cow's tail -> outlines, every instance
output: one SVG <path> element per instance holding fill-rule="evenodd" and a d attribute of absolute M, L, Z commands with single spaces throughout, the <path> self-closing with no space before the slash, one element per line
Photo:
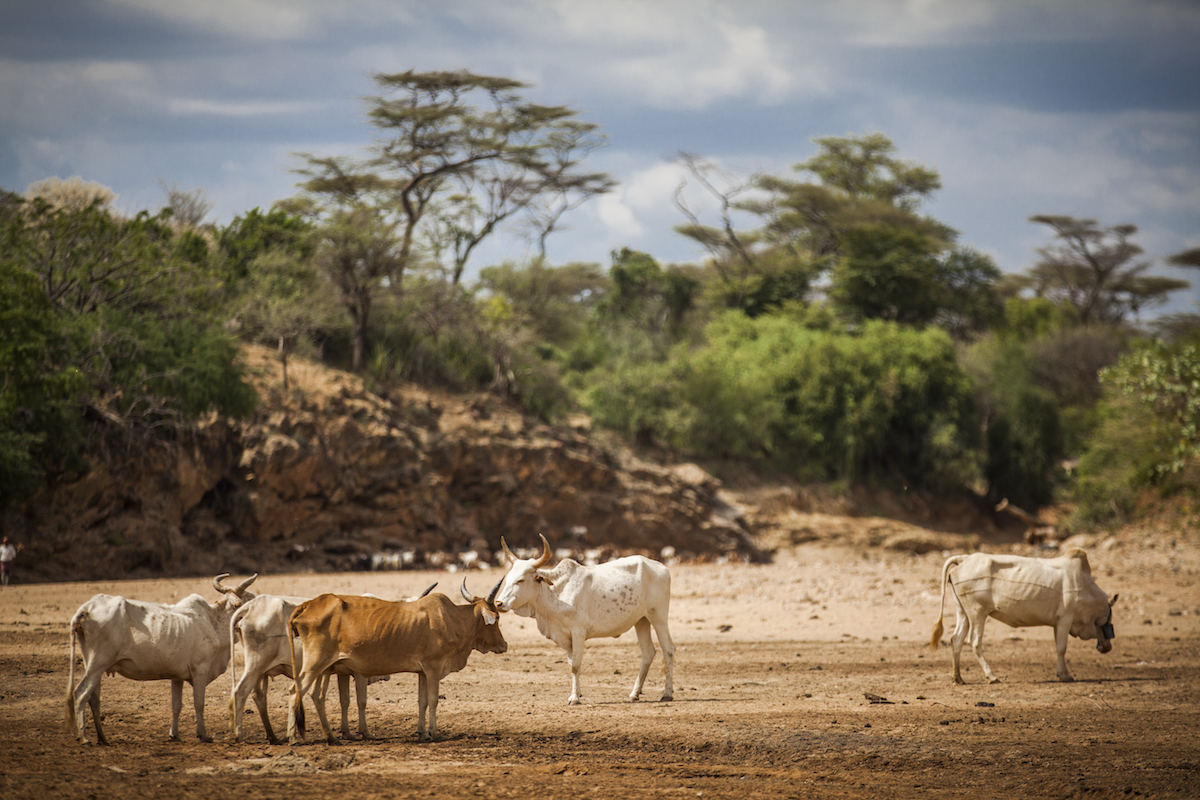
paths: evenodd
<path fill-rule="evenodd" d="M 230 732 L 235 731 L 235 714 L 237 681 L 236 658 L 236 645 L 239 624 L 249 606 L 244 604 L 236 609 L 230 619 L 229 638 L 230 643 L 229 656 L 229 669 L 231 677 L 231 689 L 229 705 L 230 721 Z M 243 641 L 243 650 L 247 649 Z M 244 660 L 243 669 L 246 667 Z"/>
<path fill-rule="evenodd" d="M 301 663 L 298 663 L 295 645 L 296 632 L 293 626 L 292 617 L 296 615 L 296 610 L 292 610 L 290 618 L 285 619 L 285 626 L 288 638 L 289 654 L 294 685 L 292 696 L 293 712 L 297 734 L 302 738 L 306 735 L 306 724 L 302 699 L 300 692 Z"/>
<path fill-rule="evenodd" d="M 949 578 L 949 570 L 961 563 L 968 557 L 964 555 L 957 555 L 949 557 L 944 563 L 941 576 L 941 591 L 939 605 L 939 614 L 931 635 L 930 644 L 930 650 L 935 652 L 938 648 L 944 629 L 943 624 L 945 591 Z"/>
<path fill-rule="evenodd" d="M 74 703 L 75 683 L 74 675 L 75 669 L 77 632 L 87 611 L 80 610 L 72 617 L 69 627 L 69 638 L 70 642 L 69 655 L 68 683 L 66 694 L 66 723 L 72 736 L 77 735 L 77 724 L 75 702 Z"/>

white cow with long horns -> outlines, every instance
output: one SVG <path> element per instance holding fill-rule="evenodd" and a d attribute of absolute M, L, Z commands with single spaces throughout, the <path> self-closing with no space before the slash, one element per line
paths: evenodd
<path fill-rule="evenodd" d="M 232 588 L 221 584 L 227 573 L 214 577 L 213 585 L 223 598 L 212 604 L 199 594 L 192 594 L 173 605 L 132 600 L 119 596 L 97 594 L 82 605 L 71 618 L 69 683 L 66 700 L 68 725 L 81 743 L 89 744 L 85 728 L 85 704 L 90 705 L 98 742 L 106 746 L 108 742 L 101 727 L 100 686 L 104 673 L 117 674 L 138 681 L 171 680 L 172 716 L 169 738 L 178 742 L 183 682 L 193 686 L 197 737 L 203 741 L 211 741 L 205 730 L 203 713 L 206 686 L 226 670 L 230 659 L 228 627 L 233 612 L 256 595 L 246 590 L 258 576 L 252 576 Z M 84 673 L 77 687 L 74 679 L 77 641 L 82 654 Z"/>
<path fill-rule="evenodd" d="M 656 651 L 651 636 L 652 626 L 663 650 L 665 679 L 662 701 L 673 700 L 673 662 L 675 649 L 668 625 L 671 577 L 667 566 L 643 556 L 629 556 L 592 566 L 585 566 L 572 559 L 565 559 L 552 569 L 544 568 L 552 556 L 546 537 L 540 534 L 544 552 L 537 558 L 522 559 L 515 556 L 501 537 L 503 551 L 512 566 L 502 582 L 495 603 L 497 610 L 534 618 L 541 633 L 567 651 L 572 674 L 572 689 L 567 704 L 580 704 L 583 700 L 580 679 L 586 639 L 618 636 L 632 628 L 636 630 L 641 656 L 640 670 L 628 700 L 638 701 Z"/>

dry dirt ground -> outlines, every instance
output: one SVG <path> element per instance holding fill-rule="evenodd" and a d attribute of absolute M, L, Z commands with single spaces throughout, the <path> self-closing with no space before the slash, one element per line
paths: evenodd
<path fill-rule="evenodd" d="M 182 743 L 168 743 L 169 683 L 104 678 L 103 706 L 110 747 L 79 746 L 64 725 L 68 618 L 97 591 L 170 602 L 194 590 L 212 598 L 211 579 L 26 585 L 16 582 L 0 594 L 0 797 L 50 799 L 306 798 L 619 797 L 1019 798 L 1200 797 L 1200 545 L 1192 541 L 1120 542 L 1091 552 L 1094 574 L 1107 593 L 1119 592 L 1114 652 L 1101 656 L 1091 644 L 1073 640 L 1066 656 L 1076 683 L 1057 682 L 1050 629 L 1016 631 L 994 621 L 987 627 L 986 652 L 1003 682 L 987 686 L 972 655 L 964 653 L 966 686 L 952 684 L 949 649 L 928 653 L 943 553 L 915 555 L 811 543 L 782 554 L 773 565 L 675 565 L 671 624 L 677 647 L 674 703 L 656 702 L 662 687 L 661 654 L 654 664 L 642 703 L 626 703 L 639 660 L 634 635 L 590 642 L 584 673 L 585 706 L 568 707 L 569 675 L 563 652 L 541 637 L 532 621 L 505 615 L 501 622 L 510 647 L 505 655 L 474 654 L 467 668 L 442 682 L 441 742 L 416 742 L 416 677 L 404 674 L 369 688 L 371 740 L 270 746 L 253 711 L 246 715 L 247 743 L 227 739 L 229 673 L 208 687 L 207 722 L 214 744 L 196 741 L 189 690 L 185 689 Z M 254 588 L 264 594 L 373 593 L 383 596 L 416 594 L 434 580 L 453 597 L 463 574 L 392 572 L 262 576 Z M 287 679 L 275 679 L 270 692 L 277 729 L 283 725 Z M 470 590 L 483 594 L 501 573 L 469 572 Z"/>

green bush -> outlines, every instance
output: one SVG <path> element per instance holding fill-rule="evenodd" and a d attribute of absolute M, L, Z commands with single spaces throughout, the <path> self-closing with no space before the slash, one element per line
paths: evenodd
<path fill-rule="evenodd" d="M 765 315 L 752 320 L 739 312 L 726 312 L 707 326 L 707 344 L 692 350 L 679 348 L 662 362 L 631 361 L 604 374 L 588 392 L 589 405 L 598 422 L 640 439 L 652 438 L 695 456 L 744 459 L 787 465 L 806 478 L 855 480 L 880 476 L 921 487 L 962 487 L 977 477 L 975 446 L 977 436 L 969 383 L 957 365 L 951 339 L 939 330 L 917 331 L 882 321 L 871 321 L 855 332 L 811 330 L 790 314 Z"/>
<path fill-rule="evenodd" d="M 984 337 L 965 351 L 961 360 L 971 380 L 985 435 L 984 475 L 990 500 L 995 501 L 1006 498 L 1019 507 L 1035 509 L 1053 499 L 1064 451 L 1063 422 L 1058 400 L 1054 393 L 1039 383 L 1035 352 L 1037 341 L 1002 335 Z M 1086 417 L 1074 418 L 1074 424 L 1087 425 Z"/>
<path fill-rule="evenodd" d="M 235 343 L 220 325 L 216 300 L 219 293 L 205 264 L 199 236 L 176 238 L 163 217 L 142 212 L 131 219 L 113 216 L 99 202 L 82 209 L 59 208 L 42 201 L 26 202 L 6 192 L 0 205 L 0 237 L 7 260 L 0 267 L 0 420 L 0 476 L 6 500 L 32 490 L 47 474 L 84 469 L 85 414 L 93 413 L 119 423 L 121 429 L 141 426 L 153 436 L 171 435 L 172 424 L 187 425 L 209 410 L 240 417 L 250 412 L 256 399 L 252 388 L 243 381 Z"/>

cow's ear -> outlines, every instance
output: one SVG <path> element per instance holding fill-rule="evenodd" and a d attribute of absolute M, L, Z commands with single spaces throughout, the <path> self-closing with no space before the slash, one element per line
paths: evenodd
<path fill-rule="evenodd" d="M 483 617 L 486 625 L 491 625 L 496 624 L 499 618 L 498 614 L 485 607 L 483 610 Z"/>
<path fill-rule="evenodd" d="M 1110 607 L 1111 607 L 1116 604 L 1117 601 L 1119 597 L 1119 594 L 1114 594 L 1109 601 L 1109 603 Z"/>
<path fill-rule="evenodd" d="M 547 577 L 541 573 L 536 573 L 535 581 L 544 583 L 548 586 L 553 586 L 553 582 Z"/>

